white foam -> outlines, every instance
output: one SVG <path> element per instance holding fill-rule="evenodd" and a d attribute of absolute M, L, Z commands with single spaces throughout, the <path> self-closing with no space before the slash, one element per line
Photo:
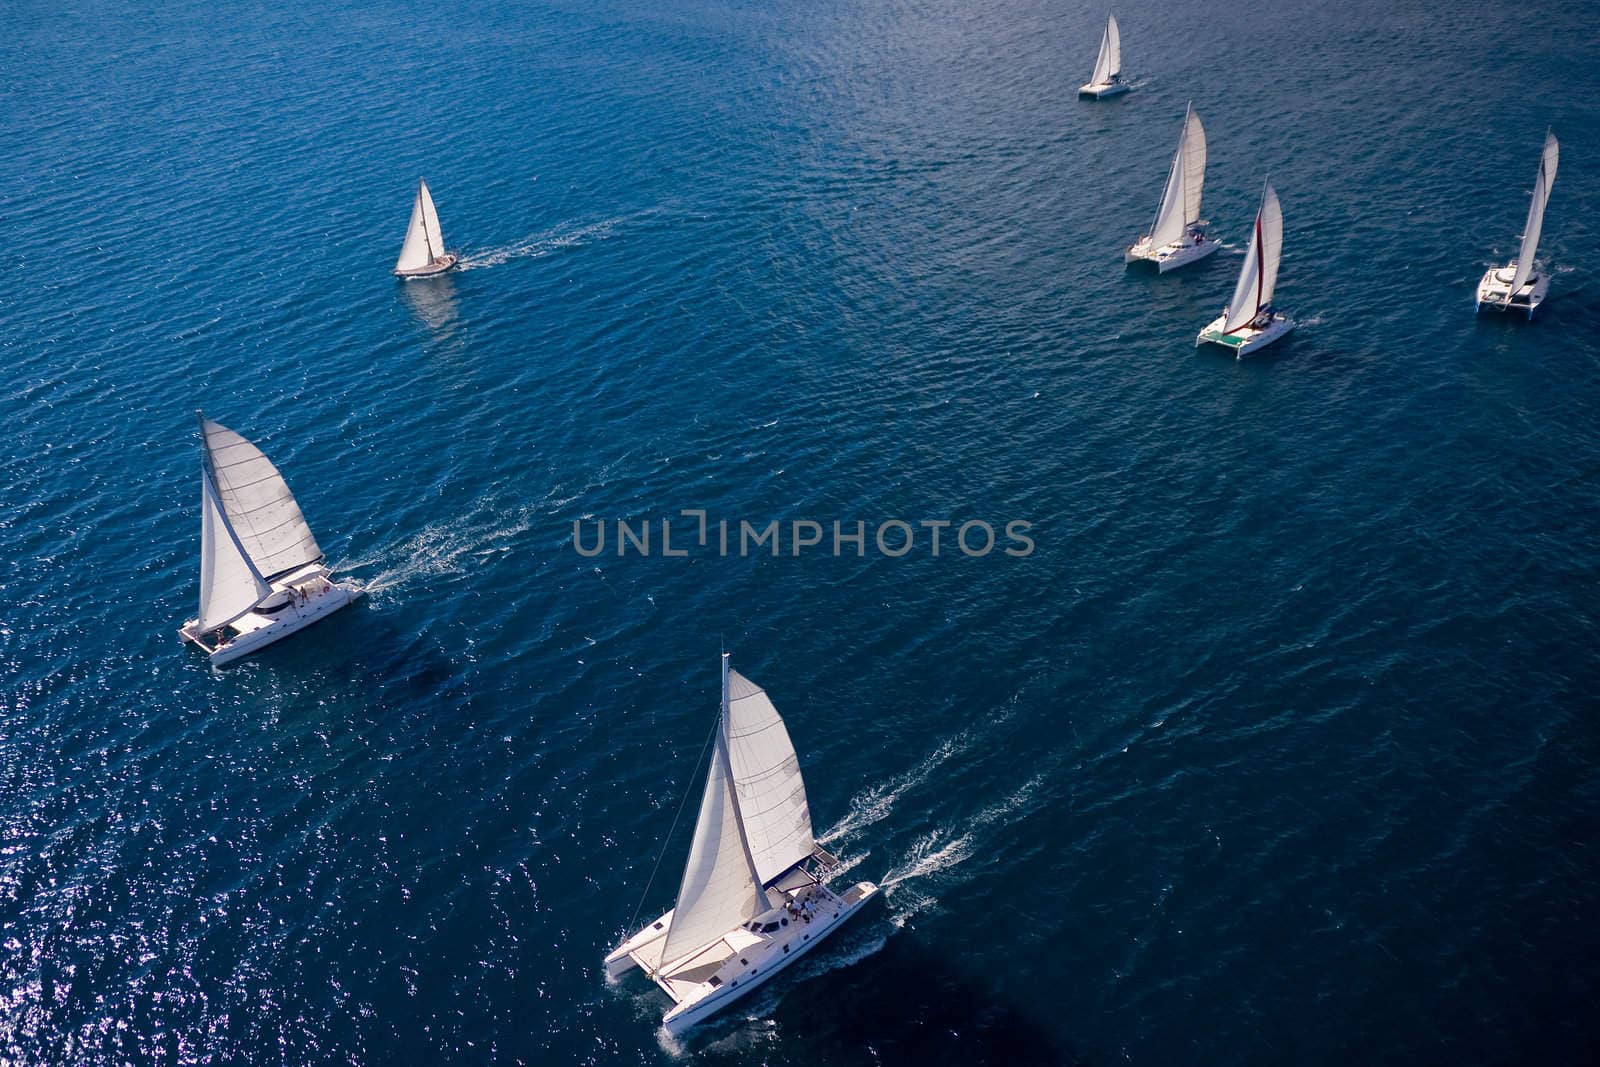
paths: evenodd
<path fill-rule="evenodd" d="M 462 256 L 457 265 L 457 270 L 464 271 L 501 265 L 514 259 L 541 257 L 563 249 L 574 247 L 609 237 L 616 225 L 625 220 L 620 217 L 582 225 L 566 224 L 535 234 L 506 246 Z"/>
<path fill-rule="evenodd" d="M 885 819 L 902 796 L 927 781 L 938 768 L 954 756 L 967 752 L 975 745 L 977 738 L 972 730 L 965 730 L 943 742 L 911 769 L 894 778 L 870 787 L 852 798 L 846 814 L 831 828 L 816 839 L 824 845 Z M 990 727 L 1004 722 L 1009 716 L 1009 710 L 988 721 Z"/>

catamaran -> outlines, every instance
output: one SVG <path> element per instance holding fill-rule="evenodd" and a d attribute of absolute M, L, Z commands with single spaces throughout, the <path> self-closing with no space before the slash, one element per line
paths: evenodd
<path fill-rule="evenodd" d="M 662 1021 L 666 1032 L 676 1036 L 751 991 L 816 946 L 879 893 L 879 886 L 863 880 L 839 895 L 826 885 L 840 861 L 814 842 L 805 789 L 795 751 L 784 724 L 764 690 L 731 668 L 728 653 L 723 653 L 721 708 L 699 813 L 675 907 L 627 939 L 603 961 L 609 979 L 640 967 L 674 1002 Z"/>
<path fill-rule="evenodd" d="M 1213 343 L 1232 349 L 1239 359 L 1252 354 L 1291 332 L 1296 324 L 1289 318 L 1273 309 L 1272 302 L 1282 249 L 1283 222 L 1281 205 L 1269 181 L 1264 186 L 1262 202 L 1255 220 L 1250 243 L 1232 299 L 1221 315 L 1198 334 L 1196 344 Z"/>
<path fill-rule="evenodd" d="M 319 547 L 283 477 L 266 456 L 242 436 L 197 412 L 203 441 L 202 498 L 202 533 L 199 615 L 180 628 L 180 635 L 209 654 L 212 665 L 223 665 L 299 631 L 353 601 L 362 591 L 353 581 L 335 582 Z"/>
<path fill-rule="evenodd" d="M 1477 288 L 1476 307 L 1480 310 L 1485 307 L 1503 311 L 1511 309 L 1525 310 L 1529 318 L 1545 298 L 1550 280 L 1548 273 L 1537 270 L 1534 258 L 1542 229 L 1543 216 L 1557 170 L 1559 151 L 1557 139 L 1547 131 L 1533 190 L 1529 211 L 1516 260 L 1506 267 L 1492 268 L 1483 275 Z"/>
<path fill-rule="evenodd" d="M 1206 158 L 1206 139 L 1202 124 L 1191 103 L 1188 108 L 1178 147 L 1173 159 L 1162 198 L 1150 230 L 1125 251 L 1125 263 L 1152 262 L 1163 273 L 1207 256 L 1217 250 L 1218 243 L 1206 239 L 1200 213 Z"/>
<path fill-rule="evenodd" d="M 1079 96 L 1100 99 L 1129 91 L 1130 86 L 1120 80 L 1121 57 L 1119 28 L 1114 15 L 1109 15 L 1102 37 L 1095 67 L 1090 81 L 1079 89 Z"/>
<path fill-rule="evenodd" d="M 403 278 L 427 277 L 443 273 L 455 265 L 459 257 L 445 251 L 437 212 L 425 180 L 420 179 L 404 243 L 394 269 L 395 274 Z"/>

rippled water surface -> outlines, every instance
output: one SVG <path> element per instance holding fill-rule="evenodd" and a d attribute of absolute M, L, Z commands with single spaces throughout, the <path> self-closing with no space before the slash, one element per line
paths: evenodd
<path fill-rule="evenodd" d="M 1590 4 L 1456 10 L 1420 3 L 1120 4 L 1129 96 L 1080 103 L 1105 10 L 1081 3 L 243 3 L 13 3 L 0 18 L 7 139 L 0 180 L 10 270 L 0 300 L 0 1060 L 19 1062 L 1102 1063 L 1593 1062 L 1600 948 L 1600 736 L 1594 695 L 1600 661 L 1600 280 L 1600 53 Z M 662 999 L 642 980 L 606 986 L 599 961 L 625 930 L 663 843 L 668 855 L 644 907 L 670 905 L 688 829 L 668 834 L 716 705 L 721 644 L 782 708 L 803 757 L 817 832 L 886 898 L 793 972 L 679 1046 L 657 1036 Z M 176 641 L 197 596 L 198 408 L 258 441 L 285 471 L 332 561 L 373 588 L 364 604 L 222 674 Z M 878 555 L 579 557 L 573 520 L 671 516 L 684 507 L 736 520 L 1030 520 L 1032 556 Z M 1270 173 L 1287 217 L 1279 302 L 1302 326 L 1266 358 L 1242 364 L 1192 344 L 1230 292 L 1262 179 Z M 1119 253 L 1148 223 L 1188 99 L 1211 134 L 1206 214 L 1228 247 L 1204 263 L 1162 278 L 1124 270 Z M 1545 126 L 1563 140 L 1542 252 L 1556 279 L 1536 322 L 1472 315 L 1472 282 L 1514 251 Z M 417 175 L 426 174 L 463 269 L 435 284 L 390 278 Z"/>

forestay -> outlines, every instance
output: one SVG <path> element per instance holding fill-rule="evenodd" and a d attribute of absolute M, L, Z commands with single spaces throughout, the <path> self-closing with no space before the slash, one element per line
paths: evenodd
<path fill-rule="evenodd" d="M 1515 273 L 1509 290 L 1512 295 L 1533 275 L 1534 259 L 1541 232 L 1543 216 L 1556 173 L 1559 159 L 1559 149 L 1557 140 L 1551 132 L 1547 133 L 1533 190 L 1528 215 L 1518 255 Z"/>
<path fill-rule="evenodd" d="M 293 496 L 277 468 L 250 442 L 222 425 L 201 416 L 201 425 L 210 475 L 233 536 L 259 576 L 269 581 L 304 565 L 322 562 L 323 555 Z"/>
<path fill-rule="evenodd" d="M 1281 208 L 1276 194 L 1268 182 L 1264 188 L 1262 203 L 1257 215 L 1250 245 L 1231 301 L 1228 306 L 1223 332 L 1231 333 L 1245 326 L 1272 301 L 1281 253 L 1283 224 Z"/>
<path fill-rule="evenodd" d="M 728 750 L 747 842 L 760 881 L 763 886 L 811 855 L 814 845 L 808 803 L 798 759 L 784 723 L 764 690 L 736 671 L 730 671 L 727 722 Z"/>
<path fill-rule="evenodd" d="M 251 563 L 226 521 L 208 473 L 202 472 L 202 540 L 200 582 L 200 604 L 196 629 L 199 634 L 217 630 L 245 614 L 270 593 L 270 588 Z"/>
<path fill-rule="evenodd" d="M 1159 248 L 1182 240 L 1189 226 L 1199 221 L 1206 157 L 1206 142 L 1203 127 L 1191 104 L 1187 112 L 1178 148 L 1174 156 L 1160 207 L 1150 232 L 1150 243 Z"/>

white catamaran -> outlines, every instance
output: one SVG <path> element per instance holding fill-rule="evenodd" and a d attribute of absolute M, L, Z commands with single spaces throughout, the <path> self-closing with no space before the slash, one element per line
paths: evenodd
<path fill-rule="evenodd" d="M 677 1035 L 733 1002 L 806 953 L 880 892 L 875 884 L 863 880 L 839 895 L 825 884 L 840 863 L 813 840 L 806 794 L 795 750 L 773 704 L 761 688 L 731 669 L 727 653 L 722 654 L 722 700 L 703 797 L 675 907 L 627 939 L 604 960 L 608 979 L 641 967 L 675 1003 L 663 1016 L 666 1032 Z"/>
<path fill-rule="evenodd" d="M 312 624 L 351 602 L 362 592 L 354 582 L 334 582 L 323 555 L 290 490 L 276 467 L 249 440 L 198 413 L 203 443 L 202 498 L 202 537 L 199 616 L 183 625 L 179 634 L 208 653 L 213 664 L 221 665 L 255 651 Z"/>
<path fill-rule="evenodd" d="M 1282 250 L 1283 226 L 1282 210 L 1276 194 L 1269 182 L 1264 185 L 1262 202 L 1255 220 L 1250 243 L 1232 299 L 1222 314 L 1199 333 L 1196 344 L 1213 343 L 1232 349 L 1238 358 L 1254 353 L 1291 332 L 1296 323 L 1274 309 L 1272 303 Z"/>
<path fill-rule="evenodd" d="M 1200 214 L 1207 151 L 1204 129 L 1191 104 L 1188 108 L 1178 147 L 1173 159 L 1161 202 L 1150 230 L 1125 252 L 1125 264 L 1141 261 L 1154 263 L 1161 274 L 1209 255 L 1218 248 L 1218 243 L 1206 239 Z"/>
<path fill-rule="evenodd" d="M 395 274 L 403 278 L 427 277 L 443 273 L 455 265 L 459 257 L 445 251 L 438 215 L 425 180 L 420 180 L 404 242 L 394 270 Z"/>
<path fill-rule="evenodd" d="M 1079 88 L 1079 96 L 1100 99 L 1129 91 L 1130 86 L 1120 80 L 1121 57 L 1119 28 L 1114 15 L 1108 15 L 1094 70 L 1089 82 Z"/>
<path fill-rule="evenodd" d="M 1529 211 L 1516 260 L 1506 267 L 1492 268 L 1483 275 L 1477 288 L 1476 307 L 1480 310 L 1485 307 L 1503 311 L 1511 309 L 1525 310 L 1529 318 L 1545 298 L 1550 280 L 1547 272 L 1538 271 L 1534 259 L 1542 229 L 1543 216 L 1557 170 L 1560 148 L 1552 132 L 1547 132 L 1533 189 Z"/>

